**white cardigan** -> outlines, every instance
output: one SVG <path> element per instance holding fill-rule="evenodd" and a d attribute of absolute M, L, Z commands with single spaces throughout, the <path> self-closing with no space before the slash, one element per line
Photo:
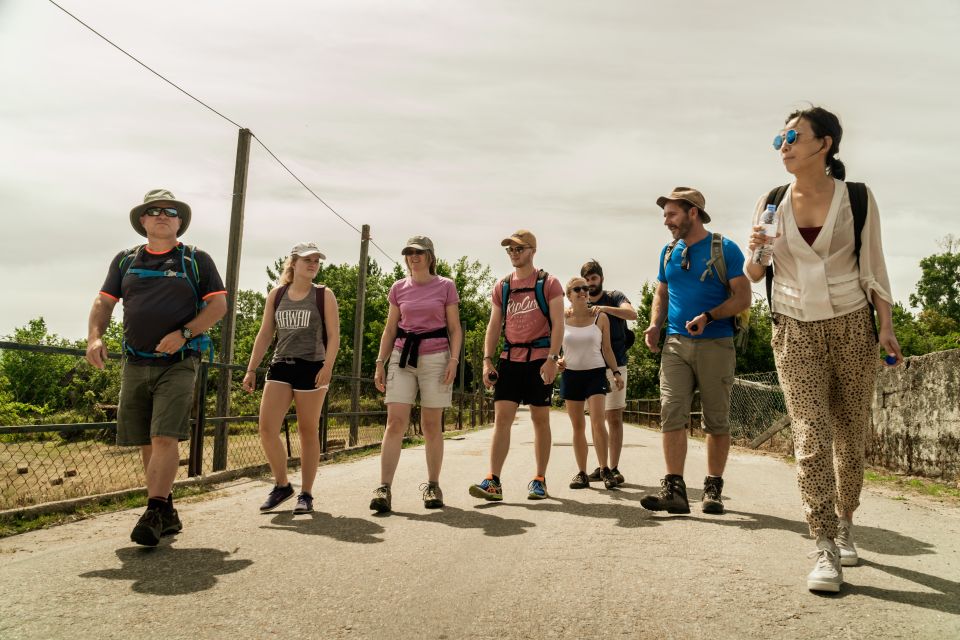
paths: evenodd
<path fill-rule="evenodd" d="M 803 321 L 823 320 L 848 314 L 867 305 L 874 293 L 893 305 L 882 247 L 878 209 L 872 193 L 868 190 L 868 209 L 864 227 L 858 268 L 854 242 L 853 215 L 845 182 L 836 179 L 834 193 L 823 227 L 812 245 L 808 245 L 799 232 L 791 204 L 792 185 L 788 188 L 778 209 L 780 217 L 780 234 L 773 244 L 774 256 L 773 263 L 775 276 L 773 280 L 772 299 L 773 311 Z M 761 215 L 766 209 L 766 194 L 758 201 L 752 225 L 757 225 Z"/>

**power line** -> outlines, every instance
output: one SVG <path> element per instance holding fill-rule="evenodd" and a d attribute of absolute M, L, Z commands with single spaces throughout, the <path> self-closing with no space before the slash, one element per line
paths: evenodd
<path fill-rule="evenodd" d="M 47 0 L 49 2 L 110 45 L 142 67 L 175 89 L 226 121 L 240 129 L 244 127 L 207 104 L 158 72 L 119 46 L 75 15 L 53 0 Z M 359 229 L 334 209 L 309 187 L 275 154 L 256 135 L 252 134 L 257 141 L 270 156 L 315 198 L 338 218 L 358 233 L 362 233 Z M 375 247 L 389 260 L 395 264 L 399 264 L 375 242 L 370 238 L 370 242 Z"/>

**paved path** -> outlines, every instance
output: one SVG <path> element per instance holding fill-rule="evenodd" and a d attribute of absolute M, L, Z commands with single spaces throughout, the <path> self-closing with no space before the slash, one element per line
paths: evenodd
<path fill-rule="evenodd" d="M 212 498 L 178 506 L 186 528 L 181 535 L 155 549 L 136 548 L 127 538 L 138 513 L 123 512 L 0 540 L 0 638 L 390 638 L 867 638 L 960 638 L 960 510 L 866 492 L 855 531 L 864 561 L 846 572 L 847 584 L 838 596 L 813 596 L 804 587 L 812 543 L 806 538 L 792 467 L 774 458 L 734 451 L 726 476 L 729 512 L 723 516 L 667 516 L 644 511 L 638 501 L 663 472 L 657 432 L 627 427 L 623 470 L 628 479 L 621 491 L 569 490 L 566 484 L 575 471 L 566 416 L 554 412 L 554 445 L 548 480 L 552 500 L 526 501 L 524 488 L 532 473 L 532 433 L 526 413 L 520 412 L 504 476 L 505 504 L 480 504 L 467 495 L 467 487 L 486 472 L 491 430 L 447 440 L 443 485 L 448 506 L 441 511 L 424 511 L 417 486 L 425 474 L 422 448 L 404 450 L 395 487 L 393 515 L 373 516 L 367 509 L 369 493 L 378 480 L 378 457 L 321 468 L 316 514 L 257 513 L 269 483 L 254 479 L 217 491 Z M 705 465 L 703 445 L 691 441 L 687 474 L 692 498 L 698 498 Z"/>

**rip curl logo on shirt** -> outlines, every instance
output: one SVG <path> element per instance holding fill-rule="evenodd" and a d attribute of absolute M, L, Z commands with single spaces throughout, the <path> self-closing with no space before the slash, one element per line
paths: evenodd
<path fill-rule="evenodd" d="M 309 327 L 309 323 L 311 314 L 309 310 L 279 310 L 276 315 L 277 327 L 281 329 L 303 329 Z"/>
<path fill-rule="evenodd" d="M 540 309 L 533 292 L 525 293 L 511 294 L 507 304 L 507 323 L 511 331 L 511 337 L 516 332 L 521 332 L 527 330 L 533 330 L 537 325 L 538 318 L 541 324 L 545 324 L 546 320 Z M 536 315 L 530 316 L 531 312 Z"/>

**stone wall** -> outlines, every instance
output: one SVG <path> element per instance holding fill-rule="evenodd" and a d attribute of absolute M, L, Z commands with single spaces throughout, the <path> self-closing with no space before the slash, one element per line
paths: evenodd
<path fill-rule="evenodd" d="M 939 478 L 951 481 L 960 481 L 960 348 L 908 358 L 899 368 L 883 368 L 878 381 L 873 402 L 873 429 L 867 440 L 867 462 L 873 464 L 915 475 Z"/>

